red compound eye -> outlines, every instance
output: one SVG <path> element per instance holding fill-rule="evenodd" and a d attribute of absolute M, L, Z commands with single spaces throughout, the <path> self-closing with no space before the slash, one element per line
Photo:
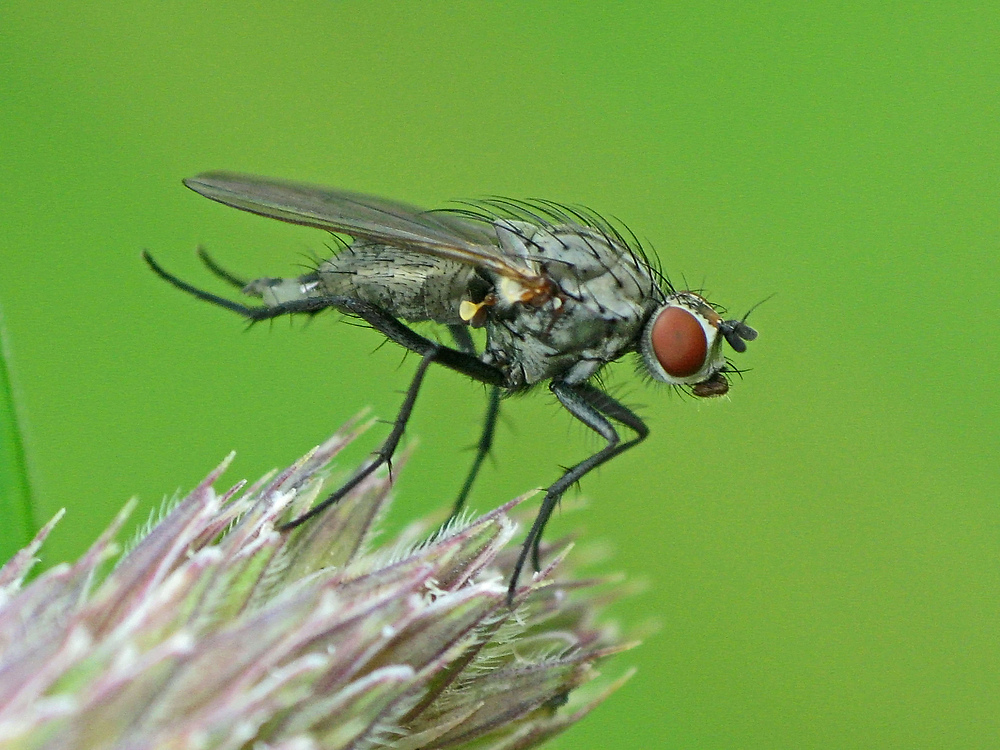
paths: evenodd
<path fill-rule="evenodd" d="M 674 378 L 683 378 L 696 374 L 704 367 L 708 350 L 708 344 L 704 329 L 694 314 L 681 307 L 671 306 L 662 311 L 657 318 L 652 328 L 650 341 L 653 352 L 666 373 Z"/>

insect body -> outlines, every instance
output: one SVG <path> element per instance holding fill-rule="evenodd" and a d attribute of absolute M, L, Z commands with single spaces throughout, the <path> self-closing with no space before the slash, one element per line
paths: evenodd
<path fill-rule="evenodd" d="M 348 235 L 353 241 L 310 273 L 291 279 L 262 278 L 246 284 L 201 254 L 210 270 L 264 304 L 249 307 L 193 287 L 162 269 L 148 254 L 144 256 L 154 271 L 176 287 L 254 321 L 333 308 L 357 317 L 422 358 L 390 435 L 370 463 L 312 510 L 283 527 L 289 529 L 320 513 L 392 456 L 408 420 L 428 365 L 435 361 L 492 387 L 479 451 L 454 509 L 459 512 L 491 442 L 501 396 L 548 381 L 550 390 L 574 416 L 605 439 L 605 447 L 571 467 L 549 487 L 511 576 L 509 598 L 513 601 L 520 571 L 531 553 L 536 571 L 542 529 L 563 492 L 585 474 L 644 439 L 649 431 L 641 419 L 591 381 L 604 365 L 630 353 L 638 353 L 646 373 L 654 380 L 688 388 L 695 397 L 721 396 L 729 390 L 723 341 L 740 353 L 758 334 L 742 320 L 724 320 L 715 307 L 696 292 L 675 290 L 651 265 L 639 246 L 597 215 L 543 201 L 490 200 L 456 211 L 426 211 L 382 198 L 251 176 L 217 172 L 202 174 L 184 184 L 212 200 L 261 215 Z M 403 322 L 433 321 L 448 326 L 457 347 L 446 347 L 420 335 Z M 485 349 L 477 353 L 469 328 L 485 329 Z M 626 426 L 636 435 L 623 443 L 613 423 Z"/>

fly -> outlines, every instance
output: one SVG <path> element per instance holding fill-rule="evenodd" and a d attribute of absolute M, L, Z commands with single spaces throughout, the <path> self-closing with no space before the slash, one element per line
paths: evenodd
<path fill-rule="evenodd" d="M 731 368 L 723 352 L 723 341 L 740 354 L 758 333 L 742 319 L 723 319 L 719 308 L 694 291 L 676 290 L 650 262 L 635 237 L 627 239 L 612 224 L 593 213 L 545 201 L 488 200 L 455 210 L 425 211 L 405 204 L 362 194 L 240 174 L 212 171 L 184 181 L 186 186 L 205 197 L 245 211 L 350 237 L 351 242 L 312 272 L 296 278 L 263 278 L 248 282 L 224 270 L 201 250 L 200 256 L 211 272 L 261 303 L 250 307 L 199 289 L 166 272 L 147 252 L 143 256 L 154 272 L 177 288 L 254 321 L 333 308 L 355 317 L 422 358 L 388 438 L 364 467 L 312 509 L 280 528 L 286 532 L 329 508 L 380 466 L 390 461 L 403 433 L 429 364 L 436 362 L 489 386 L 489 400 L 476 456 L 452 512 L 460 512 L 491 444 L 502 397 L 544 383 L 573 416 L 604 438 L 604 447 L 566 470 L 548 489 L 521 549 L 509 581 L 508 600 L 513 602 L 520 574 L 530 554 L 535 571 L 540 568 L 539 545 L 545 525 L 564 492 L 587 473 L 644 440 L 650 431 L 638 415 L 592 382 L 603 366 L 630 353 L 636 353 L 648 378 L 688 389 L 694 397 L 717 397 L 728 393 Z M 454 347 L 428 340 L 406 324 L 430 320 L 448 327 Z M 485 330 L 485 348 L 478 352 L 470 328 Z M 615 424 L 628 428 L 635 435 L 623 442 Z"/>

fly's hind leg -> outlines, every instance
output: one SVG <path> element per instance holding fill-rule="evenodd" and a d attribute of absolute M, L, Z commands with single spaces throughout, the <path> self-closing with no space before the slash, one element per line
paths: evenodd
<path fill-rule="evenodd" d="M 333 505 L 380 466 L 389 462 L 404 432 L 425 374 L 431 362 L 437 362 L 478 381 L 496 387 L 506 384 L 504 374 L 496 368 L 483 362 L 472 354 L 440 345 L 419 334 L 377 306 L 352 297 L 320 295 L 287 300 L 264 306 L 247 306 L 197 288 L 163 269 L 147 251 L 142 256 L 156 274 L 175 287 L 197 298 L 236 313 L 253 323 L 285 315 L 314 314 L 329 308 L 360 318 L 389 339 L 422 357 L 389 436 L 377 452 L 374 459 L 360 470 L 344 485 L 300 517 L 282 526 L 280 530 L 291 530 Z"/>
<path fill-rule="evenodd" d="M 423 336 L 377 306 L 354 297 L 318 294 L 283 300 L 260 306 L 248 306 L 202 290 L 184 281 L 163 269 L 145 250 L 142 257 L 156 274 L 173 286 L 197 298 L 236 313 L 252 323 L 287 315 L 312 314 L 331 308 L 360 319 L 395 343 L 421 356 L 434 352 L 434 361 L 484 384 L 503 387 L 507 386 L 507 379 L 502 371 L 471 354 L 438 344 Z"/>
<path fill-rule="evenodd" d="M 219 265 L 216 262 L 203 247 L 199 246 L 197 250 L 198 257 L 208 270 L 216 276 L 237 289 L 242 290 L 247 287 L 250 281 L 241 277 L 237 276 Z"/>
<path fill-rule="evenodd" d="M 476 454 L 467 476 L 459 493 L 449 518 L 454 518 L 461 512 L 485 459 L 489 455 L 492 445 L 499 412 L 501 393 L 499 386 L 492 386 L 489 393 L 487 408 L 479 441 L 476 447 Z M 449 329 L 456 343 L 457 348 L 473 356 L 476 354 L 474 342 L 466 327 L 462 325 L 450 325 Z"/>

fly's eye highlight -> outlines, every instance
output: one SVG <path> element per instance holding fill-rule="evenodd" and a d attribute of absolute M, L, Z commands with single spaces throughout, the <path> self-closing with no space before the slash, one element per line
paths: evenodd
<path fill-rule="evenodd" d="M 657 316 L 650 333 L 650 344 L 654 355 L 665 372 L 673 378 L 685 378 L 696 374 L 704 367 L 708 353 L 708 341 L 702 324 L 692 312 L 677 306 L 669 306 Z"/>

